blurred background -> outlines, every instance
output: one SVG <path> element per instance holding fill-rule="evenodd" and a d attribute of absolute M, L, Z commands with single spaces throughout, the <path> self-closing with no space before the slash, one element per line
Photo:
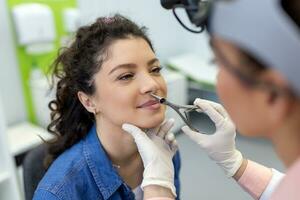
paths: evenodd
<path fill-rule="evenodd" d="M 0 139 L 0 200 L 12 199 L 16 200 L 23 199 L 34 186 L 27 182 L 24 183 L 24 172 L 32 171 L 30 163 L 24 167 L 24 161 L 29 152 L 37 148 L 42 142 L 38 135 L 46 139 L 52 138 L 47 134 L 46 127 L 49 122 L 49 114 L 48 103 L 53 97 L 55 91 L 50 90 L 47 69 L 56 56 L 59 48 L 68 44 L 74 33 L 80 26 L 91 23 L 98 17 L 119 13 L 128 17 L 139 24 L 148 27 L 148 33 L 153 42 L 158 57 L 166 67 L 163 72 L 168 85 L 168 96 L 169 100 L 179 104 L 191 103 L 197 97 L 218 101 L 215 91 L 215 80 L 217 69 L 211 62 L 212 53 L 209 47 L 206 33 L 196 34 L 185 31 L 176 20 L 171 12 L 163 9 L 158 0 L 152 1 L 128 0 L 119 1 L 115 0 L 0 0 Z M 179 131 L 183 123 L 173 111 L 167 109 L 167 115 L 176 119 L 175 133 L 176 131 L 182 158 L 181 181 L 181 199 L 251 199 L 235 182 L 225 177 L 220 169 L 192 142 Z M 273 151 L 271 144 L 262 139 L 248 139 L 238 136 L 237 145 L 245 157 L 283 171 L 283 167 Z M 194 124 L 202 130 L 212 133 L 215 127 L 205 115 L 190 115 Z M 185 15 L 183 11 L 180 15 L 185 22 Z"/>

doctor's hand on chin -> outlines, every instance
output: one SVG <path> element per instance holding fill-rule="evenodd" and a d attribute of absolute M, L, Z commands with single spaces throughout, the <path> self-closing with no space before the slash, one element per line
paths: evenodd
<path fill-rule="evenodd" d="M 173 133 L 169 132 L 174 124 L 174 119 L 169 119 L 164 122 L 158 127 L 149 130 L 145 132 L 139 128 L 133 125 L 129 124 L 123 124 L 122 128 L 127 132 L 132 135 L 137 145 L 137 147 L 142 159 L 144 167 L 143 180 L 141 186 L 144 191 L 144 199 L 152 199 L 150 198 L 160 197 L 160 199 L 174 199 L 176 196 L 176 190 L 174 184 L 174 168 L 173 164 L 172 159 L 176 152 L 178 148 L 176 140 Z"/>

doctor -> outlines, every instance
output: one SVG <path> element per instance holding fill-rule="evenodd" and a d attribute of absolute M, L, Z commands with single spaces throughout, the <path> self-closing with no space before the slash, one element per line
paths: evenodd
<path fill-rule="evenodd" d="M 238 0 L 226 1 L 220 0 L 215 2 L 213 12 L 209 15 L 207 27 L 210 35 L 210 39 L 219 69 L 217 80 L 217 92 L 226 110 L 219 104 L 201 99 L 196 99 L 194 104 L 198 106 L 215 122 L 216 132 L 212 135 L 195 132 L 186 127 L 182 128 L 183 132 L 198 144 L 224 171 L 228 177 L 232 177 L 248 192 L 256 199 L 300 199 L 300 86 L 300 53 L 300 2 L 296 0 Z M 153 185 L 143 188 L 145 192 L 145 199 L 174 199 L 167 186 L 159 183 L 168 181 L 172 184 L 173 167 L 171 167 L 172 149 L 176 141 L 173 137 L 166 141 L 158 137 L 154 139 L 149 137 L 143 132 L 134 126 L 126 124 L 122 127 L 134 137 L 145 166 L 144 176 L 152 178 Z M 264 137 L 270 140 L 273 144 L 276 152 L 287 168 L 287 172 L 285 176 L 276 170 L 267 168 L 252 161 L 245 159 L 235 146 L 236 128 L 243 135 L 251 137 Z M 160 171 L 165 173 L 156 173 Z"/>

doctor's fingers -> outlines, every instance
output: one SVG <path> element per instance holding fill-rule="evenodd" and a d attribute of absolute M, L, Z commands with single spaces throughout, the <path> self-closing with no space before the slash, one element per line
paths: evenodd
<path fill-rule="evenodd" d="M 224 118 L 228 118 L 229 116 L 227 112 L 223 106 L 221 104 L 211 101 L 199 98 L 196 98 L 194 102 L 194 105 L 199 106 L 201 109 L 201 105 L 204 104 L 208 104 L 210 105 L 221 114 Z"/>
<path fill-rule="evenodd" d="M 129 133 L 129 134 L 133 136 L 133 137 L 137 144 L 138 143 L 139 143 L 143 141 L 148 141 L 149 139 L 148 137 L 142 130 L 135 126 L 134 125 L 125 123 L 125 124 L 122 125 L 122 129 Z"/>
<path fill-rule="evenodd" d="M 166 134 L 170 131 L 174 124 L 174 119 L 171 118 L 171 119 L 166 120 L 160 127 L 159 131 L 157 132 L 157 136 L 162 137 L 160 138 L 165 138 Z"/>
<path fill-rule="evenodd" d="M 178 147 L 178 145 L 174 134 L 170 132 L 166 134 L 165 139 L 166 142 L 169 146 L 173 152 L 177 151 Z"/>
<path fill-rule="evenodd" d="M 224 118 L 224 116 L 219 112 L 209 103 L 202 100 L 196 100 L 195 103 L 195 105 L 200 107 L 203 111 L 204 113 L 208 115 L 211 120 L 215 123 L 216 127 L 216 128 L 220 128 L 224 123 L 224 121 L 228 118 Z"/>
<path fill-rule="evenodd" d="M 202 133 L 191 130 L 188 126 L 183 126 L 181 129 L 184 133 L 185 134 L 191 139 L 202 147 L 204 148 L 208 145 L 210 140 L 213 135 L 209 135 Z"/>

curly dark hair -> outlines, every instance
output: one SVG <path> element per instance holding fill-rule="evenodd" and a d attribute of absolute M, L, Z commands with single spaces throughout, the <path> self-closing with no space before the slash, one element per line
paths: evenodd
<path fill-rule="evenodd" d="M 51 66 L 52 78 L 58 80 L 57 84 L 53 86 L 56 88 L 56 98 L 49 103 L 49 107 L 51 111 L 51 122 L 47 128 L 49 132 L 55 135 L 54 140 L 48 143 L 48 154 L 44 160 L 45 167 L 48 168 L 51 164 L 60 154 L 83 138 L 95 122 L 94 115 L 85 109 L 77 97 L 77 93 L 81 91 L 89 95 L 93 95 L 95 91 L 95 87 L 93 79 L 93 75 L 99 71 L 104 60 L 109 47 L 115 40 L 126 39 L 132 37 L 136 37 L 144 39 L 154 52 L 153 46 L 146 33 L 147 30 L 144 26 L 140 27 L 136 24 L 123 16 L 117 14 L 112 17 L 106 17 L 98 18 L 93 24 L 79 28 L 73 42 L 67 47 L 61 49 L 57 58 Z"/>

